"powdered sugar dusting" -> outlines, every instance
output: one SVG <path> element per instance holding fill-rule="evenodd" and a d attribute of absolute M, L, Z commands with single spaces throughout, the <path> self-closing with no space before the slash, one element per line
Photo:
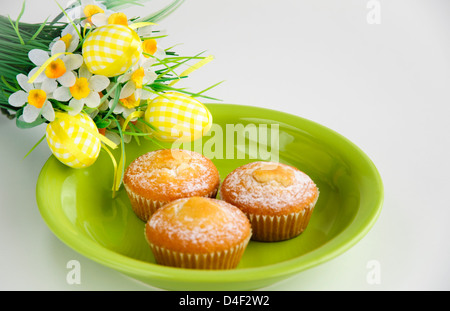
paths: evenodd
<path fill-rule="evenodd" d="M 252 162 L 237 169 L 228 175 L 224 181 L 221 188 L 221 194 L 226 187 L 226 195 L 230 202 L 234 203 L 240 206 L 258 206 L 267 211 L 278 212 L 287 206 L 291 206 L 295 203 L 310 199 L 315 193 L 313 190 L 316 186 L 309 176 L 294 167 L 278 163 L 268 162 Z M 269 165 L 275 167 L 280 165 L 285 169 L 293 173 L 293 181 L 288 185 L 280 183 L 274 180 L 262 183 L 257 181 L 252 174 L 255 170 L 263 169 Z"/>
<path fill-rule="evenodd" d="M 211 192 L 211 184 L 214 184 L 218 174 L 216 170 L 211 169 L 210 160 L 198 153 L 186 150 L 178 151 L 189 155 L 187 160 L 182 162 L 178 165 L 173 165 L 161 166 L 161 162 L 167 161 L 167 152 L 163 152 L 159 150 L 144 154 L 131 163 L 126 172 L 124 181 L 130 186 L 135 189 L 145 189 L 164 196 L 168 193 L 176 193 L 180 195 L 200 193 L 206 191 Z M 174 152 L 174 158 L 178 157 Z"/>
<path fill-rule="evenodd" d="M 225 249 L 237 242 L 241 242 L 247 238 L 250 226 L 247 217 L 237 208 L 223 201 L 212 199 L 205 199 L 211 202 L 210 208 L 211 212 L 198 215 L 181 213 L 185 203 L 190 199 L 186 198 L 177 200 L 165 206 L 152 216 L 148 224 L 152 231 L 157 231 L 159 235 L 164 235 L 165 240 L 176 242 L 182 248 L 187 250 L 194 245 L 208 248 L 209 245 Z"/>

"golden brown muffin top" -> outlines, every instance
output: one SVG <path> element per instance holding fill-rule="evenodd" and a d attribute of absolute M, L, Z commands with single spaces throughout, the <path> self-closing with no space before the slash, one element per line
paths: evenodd
<path fill-rule="evenodd" d="M 146 224 L 146 237 L 149 242 L 157 246 L 163 247 L 175 251 L 196 254 L 227 250 L 232 248 L 248 240 L 251 235 L 251 227 L 248 219 L 243 212 L 236 207 L 223 201 L 215 199 L 199 197 L 192 197 L 172 201 L 156 211 Z"/>
<path fill-rule="evenodd" d="M 319 192 L 317 187 L 310 177 L 296 168 L 282 163 L 256 161 L 237 168 L 226 177 L 222 184 L 220 191 L 220 195 L 222 199 L 238 207 L 247 213 L 262 215 L 284 215 L 294 212 L 298 212 L 310 206 L 317 200 Z"/>
<path fill-rule="evenodd" d="M 214 191 L 218 186 L 220 182 L 219 172 L 213 162 L 199 153 L 191 151 L 178 149 L 161 149 L 144 154 L 136 159 L 130 164 L 125 172 L 123 182 L 128 188 L 137 194 L 149 199 L 161 201 L 169 201 L 180 198 L 197 195 L 204 196 Z"/>

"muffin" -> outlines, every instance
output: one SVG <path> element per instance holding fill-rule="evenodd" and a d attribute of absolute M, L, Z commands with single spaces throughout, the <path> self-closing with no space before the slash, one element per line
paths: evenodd
<path fill-rule="evenodd" d="M 194 269 L 233 269 L 238 265 L 251 237 L 251 226 L 248 219 L 242 211 L 236 207 L 221 200 L 201 197 L 192 197 L 176 200 L 171 202 L 156 211 L 145 225 L 145 236 L 158 264 L 176 267 Z"/>
<path fill-rule="evenodd" d="M 302 233 L 308 224 L 319 195 L 319 190 L 310 177 L 296 168 L 285 164 L 270 162 L 253 162 L 237 168 L 225 178 L 220 188 L 220 195 L 221 199 L 240 208 L 247 216 L 251 223 L 253 232 L 252 239 L 259 241 L 278 241 L 290 239 Z"/>
<path fill-rule="evenodd" d="M 217 193 L 220 182 L 219 172 L 213 162 L 204 156 L 196 152 L 179 149 L 161 149 L 144 154 L 133 161 L 127 168 L 124 174 L 123 183 L 131 203 L 132 208 L 135 213 L 141 220 L 146 221 L 160 207 L 176 199 L 195 196 L 215 198 Z"/>

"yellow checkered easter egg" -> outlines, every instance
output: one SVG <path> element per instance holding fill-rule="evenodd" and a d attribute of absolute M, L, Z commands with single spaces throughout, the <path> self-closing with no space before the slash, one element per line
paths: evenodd
<path fill-rule="evenodd" d="M 83 168 L 92 165 L 98 157 L 101 149 L 101 141 L 91 133 L 99 132 L 92 119 L 87 114 L 80 114 L 73 116 L 66 113 L 56 113 L 55 120 L 47 124 L 46 133 L 47 142 L 54 156 L 63 163 L 73 168 Z"/>
<path fill-rule="evenodd" d="M 92 31 L 86 38 L 83 44 L 82 51 L 84 61 L 91 73 L 112 77 L 122 74 L 139 60 L 142 52 L 142 41 L 136 32 L 128 27 L 121 25 L 112 24 L 100 27 Z"/>
<path fill-rule="evenodd" d="M 167 141 L 171 142 L 175 141 L 182 142 L 192 141 L 204 135 L 210 130 L 212 123 L 212 116 L 208 109 L 199 101 L 187 95 L 176 92 L 167 92 L 163 96 L 159 96 L 149 102 L 145 115 L 145 120 L 158 130 L 154 132 L 154 136 L 161 141 Z"/>

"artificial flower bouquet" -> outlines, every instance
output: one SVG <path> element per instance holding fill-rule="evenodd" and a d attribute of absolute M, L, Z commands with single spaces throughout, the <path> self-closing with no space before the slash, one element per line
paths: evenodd
<path fill-rule="evenodd" d="M 77 169 L 93 165 L 102 149 L 109 154 L 116 170 L 113 191 L 117 191 L 121 185 L 124 164 L 125 144 L 134 139 L 151 139 L 156 143 L 160 141 L 193 140 L 208 131 L 212 122 L 211 113 L 197 98 L 214 99 L 203 94 L 217 84 L 196 93 L 174 86 L 178 81 L 212 60 L 211 56 L 205 57 L 201 54 L 190 56 L 180 56 L 169 48 L 162 48 L 159 41 L 164 36 L 156 23 L 176 9 L 183 1 L 175 0 L 163 9 L 144 17 L 127 17 L 120 9 L 130 5 L 141 5 L 145 0 L 124 1 L 120 0 L 75 0 L 68 3 L 63 7 L 57 3 L 62 12 L 52 21 L 46 20 L 40 24 L 30 24 L 19 22 L 26 5 L 15 21 L 8 17 L 0 17 L 0 80 L 0 107 L 3 114 L 16 121 L 19 128 L 31 128 L 46 123 L 46 133 L 37 144 L 46 139 L 53 155 L 66 165 Z M 120 161 L 116 161 L 110 149 L 122 148 Z"/>

